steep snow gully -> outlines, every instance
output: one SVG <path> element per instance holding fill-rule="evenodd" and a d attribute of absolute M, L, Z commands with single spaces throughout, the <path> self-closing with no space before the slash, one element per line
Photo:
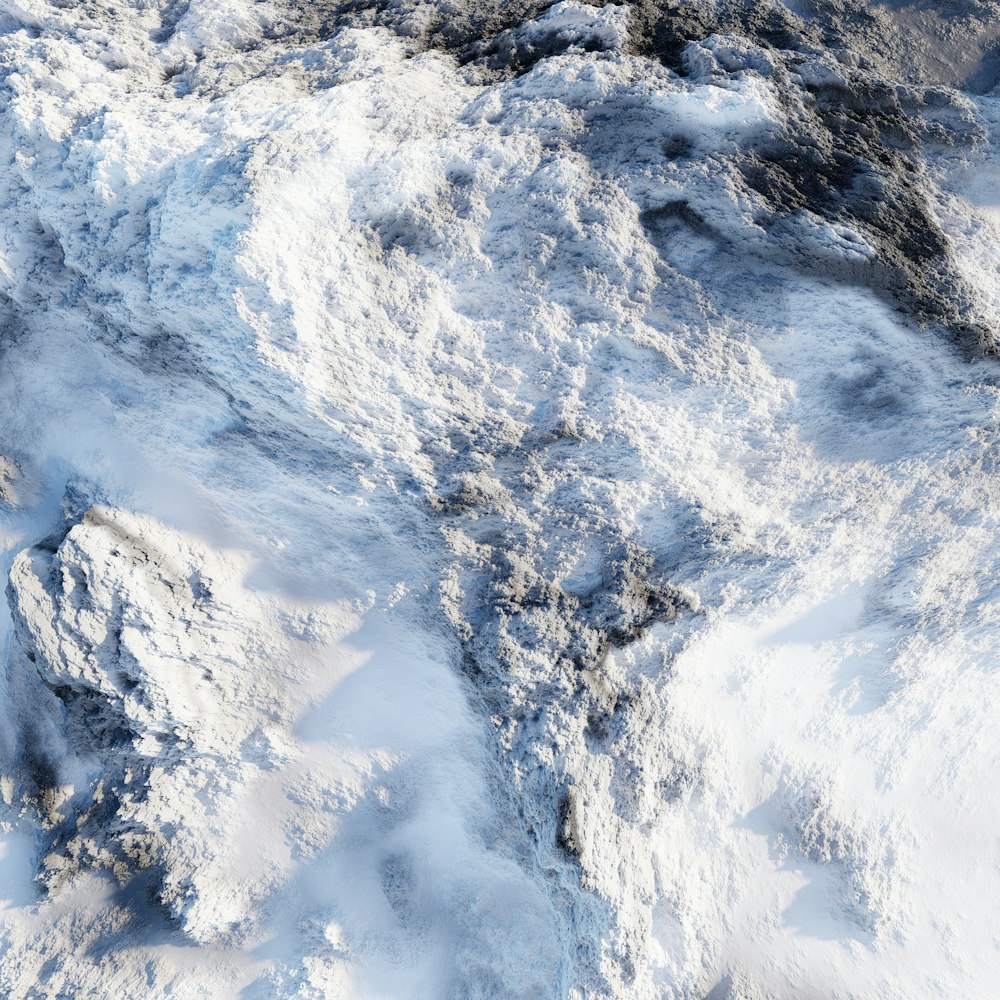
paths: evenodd
<path fill-rule="evenodd" d="M 995 998 L 1000 980 L 1000 739 L 1000 364 L 994 359 L 1000 327 L 1000 4 L 745 0 L 606 3 L 236 0 L 0 0 L 0 528 L 7 578 L 0 704 L 0 994 L 14 998 L 699 998 Z"/>

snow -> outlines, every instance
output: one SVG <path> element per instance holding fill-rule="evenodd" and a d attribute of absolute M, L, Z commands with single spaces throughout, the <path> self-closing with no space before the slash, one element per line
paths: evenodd
<path fill-rule="evenodd" d="M 689 48 L 686 78 L 631 50 L 628 7 L 560 3 L 512 32 L 523 51 L 552 46 L 522 73 L 492 74 L 364 18 L 323 35 L 283 35 L 279 3 L 191 3 L 171 22 L 166 4 L 31 4 L 0 6 L 0 304 L 3 321 L 0 524 L 8 586 L 0 751 L 0 983 L 8 996 L 202 997 L 988 997 L 1000 966 L 994 901 L 1000 891 L 1000 808 L 993 801 L 998 576 L 997 367 L 863 271 L 884 252 L 873 228 L 799 204 L 785 213 L 745 181 L 747 160 L 774 143 L 826 141 L 807 130 L 806 86 L 846 78 L 843 59 L 814 50 L 790 74 L 753 42 L 717 35 Z M 986 325 L 997 316 L 995 99 L 953 96 L 925 111 L 951 139 L 928 143 L 913 178 Z M 415 32 L 430 16 L 419 4 L 398 14 Z"/>

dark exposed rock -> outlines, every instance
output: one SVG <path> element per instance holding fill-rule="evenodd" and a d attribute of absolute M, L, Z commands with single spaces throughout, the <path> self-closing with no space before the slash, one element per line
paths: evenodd
<path fill-rule="evenodd" d="M 974 297 L 955 267 L 948 242 L 929 203 L 924 149 L 977 143 L 983 136 L 959 98 L 938 86 L 942 74 L 899 65 L 885 58 L 881 37 L 903 18 L 934 35 L 913 4 L 866 5 L 828 0 L 792 6 L 773 0 L 764 3 L 730 0 L 710 4 L 691 0 L 636 0 L 629 4 L 631 51 L 659 61 L 680 75 L 725 82 L 746 73 L 764 74 L 780 93 L 789 122 L 781 134 L 750 143 L 732 162 L 742 182 L 762 205 L 758 224 L 775 239 L 765 252 L 804 271 L 867 286 L 919 323 L 938 324 L 970 350 L 994 351 L 994 333 L 972 307 Z M 289 18 L 305 36 L 318 37 L 353 24 L 380 24 L 402 35 L 416 50 L 441 49 L 491 79 L 520 74 L 570 46 L 600 52 L 602 39 L 567 35 L 555 29 L 526 31 L 525 24 L 554 6 L 550 3 L 485 4 L 459 9 L 432 3 L 383 2 L 295 7 Z M 835 262 L 799 242 L 789 247 L 787 223 L 800 213 L 859 232 L 876 251 L 868 258 Z M 983 32 L 991 4 L 953 5 L 938 14 L 953 32 Z M 690 138 L 668 135 L 661 141 L 665 157 L 682 158 L 690 153 Z"/>

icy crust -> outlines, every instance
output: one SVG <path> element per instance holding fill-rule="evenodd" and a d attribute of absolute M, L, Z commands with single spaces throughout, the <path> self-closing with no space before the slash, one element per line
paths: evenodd
<path fill-rule="evenodd" d="M 314 26 L 285 30 L 281 4 L 117 5 L 114 32 L 98 6 L 34 4 L 4 15 L 3 292 L 11 319 L 1 376 L 11 402 L 2 425 L 12 628 L 4 700 L 14 738 L 2 770 L 12 870 L 0 976 L 14 995 L 412 997 L 986 996 L 995 981 L 996 805 L 983 795 L 997 764 L 990 741 L 996 608 L 996 373 L 951 347 L 957 301 L 970 343 L 987 339 L 992 306 L 974 276 L 996 274 L 995 254 L 943 174 L 993 155 L 972 103 L 950 92 L 894 87 L 869 69 L 754 19 L 750 38 L 713 19 L 643 51 L 626 8 L 562 3 L 525 25 L 501 21 L 493 47 L 434 51 L 430 4 L 319 6 Z M 68 522 L 53 511 L 70 481 Z M 37 871 L 49 896 L 29 892 Z"/>

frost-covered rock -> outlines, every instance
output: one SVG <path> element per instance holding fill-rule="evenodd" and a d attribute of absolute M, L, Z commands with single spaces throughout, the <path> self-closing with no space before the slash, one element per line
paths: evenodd
<path fill-rule="evenodd" d="M 153 889 L 162 905 L 196 938 L 210 938 L 249 914 L 231 908 L 227 896 L 240 896 L 245 886 L 204 885 L 206 872 L 231 848 L 226 833 L 227 801 L 282 758 L 283 749 L 271 743 L 276 725 L 290 708 L 265 694 L 273 684 L 295 683 L 288 650 L 277 641 L 263 611 L 234 585 L 233 568 L 151 518 L 93 505 L 62 537 L 25 550 L 13 561 L 9 590 L 17 643 L 8 665 L 11 685 L 36 703 L 36 712 L 22 722 L 21 736 L 25 765 L 24 800 L 35 802 L 49 831 L 42 866 L 50 887 L 87 868 L 109 868 L 123 884 L 141 870 L 154 871 Z"/>
<path fill-rule="evenodd" d="M 642 3 L 267 2 L 59 4 L 30 0 L 0 13 L 0 350 L 0 527 L 10 570 L 3 709 L 0 985 L 13 995 L 615 998 L 988 995 L 997 958 L 992 901 L 1000 887 L 991 781 L 997 593 L 996 373 L 990 360 L 996 319 L 995 102 L 946 89 L 989 73 L 989 55 L 919 48 L 935 37 L 989 40 L 989 4 L 933 15 L 906 4 Z M 911 42 L 912 66 L 886 50 L 878 32 L 894 23 Z"/>

